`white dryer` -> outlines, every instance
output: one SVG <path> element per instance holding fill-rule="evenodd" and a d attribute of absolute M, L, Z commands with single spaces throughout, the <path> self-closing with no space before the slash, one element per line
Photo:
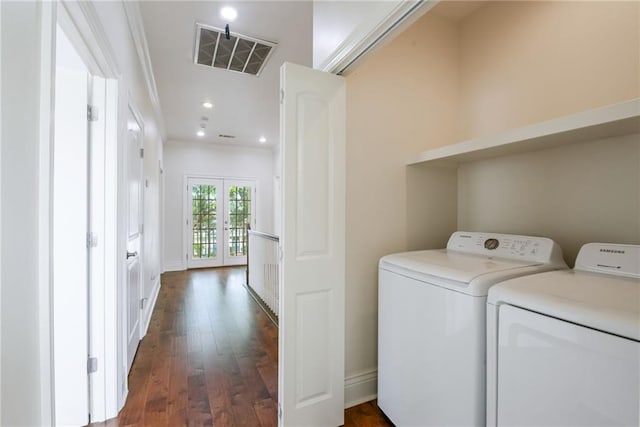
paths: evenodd
<path fill-rule="evenodd" d="M 581 247 L 574 270 L 551 272 L 506 281 L 489 290 L 487 310 L 487 425 L 492 426 L 639 426 L 640 420 L 640 246 L 605 244 L 588 244 Z"/>
<path fill-rule="evenodd" d="M 456 232 L 450 237 L 446 249 L 409 252 L 390 255 L 381 258 L 379 265 L 378 347 L 378 405 L 395 424 L 400 426 L 485 425 L 485 347 L 486 297 L 488 289 L 497 282 L 520 276 L 551 270 L 566 268 L 560 249 L 551 239 L 536 237 L 470 232 Z"/>

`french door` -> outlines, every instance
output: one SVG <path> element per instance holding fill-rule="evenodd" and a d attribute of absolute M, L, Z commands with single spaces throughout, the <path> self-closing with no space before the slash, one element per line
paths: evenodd
<path fill-rule="evenodd" d="M 255 181 L 249 180 L 223 179 L 198 177 L 187 177 L 186 215 L 185 228 L 187 247 L 186 259 L 188 268 L 194 268 L 237 265 L 247 264 L 247 236 L 246 229 L 247 225 L 255 226 L 255 198 L 256 190 Z"/>

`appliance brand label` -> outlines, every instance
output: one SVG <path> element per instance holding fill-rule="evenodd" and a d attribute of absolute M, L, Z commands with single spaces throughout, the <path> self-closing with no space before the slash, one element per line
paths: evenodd
<path fill-rule="evenodd" d="M 627 252 L 623 250 L 611 249 L 601 249 L 598 251 L 606 253 L 619 254 L 624 254 Z"/>

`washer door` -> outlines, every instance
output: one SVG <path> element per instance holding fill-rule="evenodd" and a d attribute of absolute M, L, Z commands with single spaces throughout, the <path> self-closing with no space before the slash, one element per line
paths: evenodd
<path fill-rule="evenodd" d="M 508 305 L 501 305 L 499 311 L 498 357 L 497 424 L 505 426 L 529 425 L 544 426 L 572 425 L 589 426 L 639 426 L 640 378 L 640 343 L 573 324 Z"/>

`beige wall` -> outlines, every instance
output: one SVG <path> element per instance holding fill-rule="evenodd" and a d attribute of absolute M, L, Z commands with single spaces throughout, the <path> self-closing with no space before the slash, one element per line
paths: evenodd
<path fill-rule="evenodd" d="M 469 164 L 459 169 L 405 167 L 407 158 L 426 149 L 639 97 L 639 3 L 595 2 L 493 2 L 456 21 L 430 11 L 398 38 L 362 61 L 347 77 L 347 238 L 346 377 L 377 368 L 377 264 L 379 257 L 392 252 L 445 245 L 447 234 L 457 228 L 553 235 L 566 249 L 566 259 L 572 263 L 579 243 L 590 240 L 618 240 L 640 215 L 638 188 L 638 145 L 629 137 Z M 605 174 L 603 182 L 583 171 L 593 169 Z M 626 242 L 638 241 L 638 223 Z M 577 215 L 579 223 L 556 222 L 557 218 L 571 219 Z M 494 214 L 492 199 L 504 210 L 501 215 Z M 522 217 L 520 209 L 533 207 L 529 214 Z M 563 183 L 552 192 L 548 188 L 559 182 Z M 615 194 L 609 194 L 610 186 L 616 186 Z M 583 154 L 573 157 L 574 149 Z M 524 197 L 526 190 L 535 197 Z M 565 170 L 564 161 L 572 162 Z"/>
<path fill-rule="evenodd" d="M 459 23 L 460 45 L 460 85 L 462 94 L 460 132 L 460 140 L 493 134 L 501 131 L 627 100 L 640 96 L 640 2 L 591 1 L 587 2 L 549 1 L 524 2 L 497 1 L 480 8 Z"/>
<path fill-rule="evenodd" d="M 347 79 L 347 218 L 346 373 L 352 375 L 377 367 L 377 260 L 385 254 L 406 249 L 408 237 L 407 228 L 407 176 L 406 159 L 424 148 L 425 144 L 434 146 L 454 142 L 456 138 L 455 126 L 457 106 L 457 35 L 454 25 L 437 16 L 424 16 L 420 25 L 415 25 L 363 63 Z"/>
<path fill-rule="evenodd" d="M 562 247 L 565 260 L 572 267 L 581 244 L 592 242 L 604 242 L 640 244 L 640 133 L 626 136 L 481 161 L 460 166 L 458 174 L 458 224 L 461 229 L 521 234 L 540 235 L 552 238 Z"/>

